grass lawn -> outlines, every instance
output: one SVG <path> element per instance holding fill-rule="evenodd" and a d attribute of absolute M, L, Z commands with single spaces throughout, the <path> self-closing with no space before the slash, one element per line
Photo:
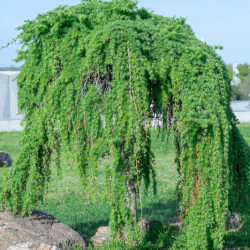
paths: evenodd
<path fill-rule="evenodd" d="M 93 189 L 83 190 L 78 175 L 78 170 L 74 168 L 74 164 L 70 158 L 66 160 L 65 156 L 62 162 L 62 172 L 61 177 L 58 176 L 56 168 L 53 168 L 51 180 L 49 184 L 49 191 L 46 197 L 46 203 L 42 204 L 38 204 L 36 208 L 53 215 L 62 222 L 80 233 L 86 240 L 90 242 L 90 238 L 94 235 L 99 226 L 108 225 L 110 209 L 108 202 L 101 190 L 103 190 L 104 181 L 101 175 L 97 177 L 96 185 L 97 193 Z M 177 216 L 176 209 L 176 184 L 178 180 L 178 176 L 175 169 L 172 148 L 172 139 L 171 135 L 167 146 L 165 142 L 157 138 L 157 132 L 154 128 L 152 131 L 152 146 L 155 157 L 155 169 L 157 177 L 158 194 L 154 197 L 152 187 L 146 192 L 148 194 L 142 196 L 143 212 L 143 219 L 160 220 L 172 217 Z M 20 132 L 2 132 L 0 135 L 0 151 L 7 151 L 15 161 L 20 146 L 18 143 L 20 136 Z M 233 245 L 237 244 L 241 241 L 242 246 L 247 246 L 247 239 L 248 235 L 244 232 L 228 234 L 226 241 Z M 246 124 L 240 124 L 239 129 L 250 146 L 250 123 Z M 9 168 L 0 168 L 0 189 L 4 181 L 4 177 Z"/>

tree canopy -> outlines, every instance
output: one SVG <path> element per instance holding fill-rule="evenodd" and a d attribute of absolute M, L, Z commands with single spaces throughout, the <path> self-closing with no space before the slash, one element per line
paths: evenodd
<path fill-rule="evenodd" d="M 239 209 L 245 205 L 248 191 L 249 148 L 236 127 L 237 122 L 230 107 L 231 88 L 229 75 L 225 64 L 212 47 L 198 40 L 183 18 L 168 18 L 153 14 L 142 8 L 137 8 L 136 2 L 129 0 L 113 0 L 108 2 L 97 0 L 89 0 L 72 7 L 60 7 L 25 23 L 20 29 L 20 33 L 17 38 L 23 45 L 16 60 L 25 62 L 17 79 L 18 85 L 19 111 L 25 114 L 24 122 L 25 126 L 21 142 L 22 147 L 17 160 L 8 177 L 8 182 L 2 194 L 2 200 L 14 212 L 29 213 L 38 200 L 42 200 L 50 177 L 52 155 L 56 155 L 56 161 L 59 167 L 61 147 L 66 146 L 75 154 L 83 185 L 87 185 L 99 170 L 99 161 L 107 154 L 111 160 L 105 167 L 107 186 L 112 208 L 110 219 L 110 224 L 114 235 L 127 234 L 136 226 L 137 219 L 136 208 L 136 197 L 141 191 L 140 186 L 143 182 L 148 187 L 151 183 L 155 186 L 156 178 L 153 167 L 153 156 L 150 143 L 150 125 L 153 118 L 163 121 L 159 132 L 166 136 L 172 128 L 174 130 L 176 163 L 180 177 L 180 182 L 178 186 L 180 215 L 184 221 L 183 234 L 177 239 L 187 248 L 221 248 L 225 231 L 226 214 L 229 209 Z"/>

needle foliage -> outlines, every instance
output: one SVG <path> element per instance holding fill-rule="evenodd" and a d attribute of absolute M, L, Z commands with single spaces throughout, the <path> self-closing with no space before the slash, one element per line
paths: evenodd
<path fill-rule="evenodd" d="M 172 128 L 174 129 L 176 165 L 180 176 L 180 182 L 178 186 L 180 215 L 184 221 L 183 233 L 177 240 L 176 247 L 182 245 L 188 249 L 222 248 L 227 211 L 245 208 L 248 191 L 249 148 L 236 127 L 236 119 L 231 110 L 230 105 L 231 90 L 230 77 L 225 64 L 216 53 L 214 48 L 198 40 L 183 18 L 167 18 L 153 14 L 142 8 L 137 8 L 136 2 L 129 0 L 113 0 L 108 2 L 97 0 L 89 0 L 73 7 L 60 7 L 25 23 L 20 29 L 20 33 L 17 38 L 23 45 L 16 60 L 25 62 L 17 79 L 18 85 L 19 111 L 25 114 L 25 128 L 22 134 L 20 154 L 8 178 L 8 182 L 2 194 L 2 200 L 14 212 L 29 213 L 38 200 L 42 200 L 49 180 L 52 155 L 56 155 L 56 162 L 59 167 L 61 147 L 68 147 L 76 159 L 83 185 L 94 182 L 95 176 L 99 169 L 99 164 L 103 157 L 108 156 L 112 160 L 105 166 L 107 190 L 112 208 L 110 223 L 114 235 L 135 235 L 131 231 L 136 228 L 136 195 L 141 195 L 141 185 L 156 184 L 150 140 L 150 125 L 153 119 L 163 121 L 159 132 L 166 136 Z"/>

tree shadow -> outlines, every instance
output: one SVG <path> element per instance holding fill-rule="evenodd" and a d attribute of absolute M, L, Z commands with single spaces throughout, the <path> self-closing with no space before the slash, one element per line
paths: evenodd
<path fill-rule="evenodd" d="M 150 220 L 163 220 L 168 218 L 175 217 L 177 216 L 176 205 L 176 200 L 172 199 L 174 200 L 169 200 L 166 202 L 165 203 L 161 201 L 157 202 L 152 202 L 143 207 L 143 218 Z M 138 214 L 140 214 L 140 211 L 138 211 Z"/>

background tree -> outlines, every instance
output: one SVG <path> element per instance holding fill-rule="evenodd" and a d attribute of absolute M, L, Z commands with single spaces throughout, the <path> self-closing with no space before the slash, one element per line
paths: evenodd
<path fill-rule="evenodd" d="M 239 78 L 242 80 L 244 80 L 244 77 L 248 77 L 250 74 L 250 67 L 246 62 L 245 64 L 241 64 L 238 66 L 239 72 Z"/>
<path fill-rule="evenodd" d="M 246 62 L 245 64 L 241 64 L 238 66 L 239 72 L 238 77 L 240 78 L 241 82 L 242 83 L 238 86 L 232 86 L 232 99 L 233 101 L 240 100 L 249 100 L 250 98 L 249 96 L 250 92 L 250 67 Z"/>
<path fill-rule="evenodd" d="M 103 155 L 109 156 L 110 162 L 105 166 L 107 187 L 112 208 L 110 219 L 110 225 L 115 236 L 126 234 L 127 239 L 135 240 L 133 230 L 137 228 L 136 195 L 140 195 L 142 182 L 148 187 L 151 181 L 155 184 L 155 176 L 153 168 L 153 156 L 150 143 L 150 124 L 153 116 L 164 121 L 160 132 L 165 136 L 173 127 L 176 146 L 176 161 L 181 180 L 179 186 L 181 216 L 185 223 L 183 233 L 176 244 L 183 244 L 187 248 L 221 248 L 225 229 L 226 214 L 228 209 L 245 202 L 248 190 L 247 169 L 249 165 L 249 148 L 241 137 L 236 126 L 236 120 L 230 108 L 231 86 L 226 66 L 211 46 L 206 45 L 196 38 L 190 27 L 185 24 L 185 19 L 165 18 L 137 8 L 135 1 L 125 0 L 106 1 L 90 0 L 73 7 L 60 7 L 24 24 L 18 37 L 23 46 L 18 55 L 17 61 L 26 60 L 17 79 L 19 90 L 19 110 L 25 114 L 25 126 L 21 142 L 22 148 L 14 167 L 9 174 L 8 183 L 2 194 L 2 200 L 14 212 L 29 213 L 37 201 L 42 200 L 50 177 L 51 155 L 56 154 L 56 162 L 59 166 L 61 148 L 66 146 L 75 154 L 83 185 L 93 181 Z"/>

